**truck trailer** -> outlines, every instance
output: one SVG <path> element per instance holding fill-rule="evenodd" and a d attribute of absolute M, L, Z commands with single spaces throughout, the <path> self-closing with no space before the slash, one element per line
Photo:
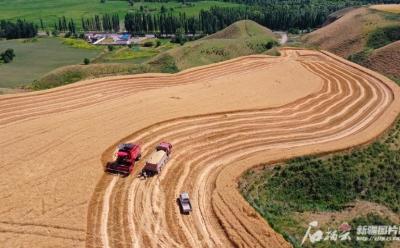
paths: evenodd
<path fill-rule="evenodd" d="M 150 176 L 152 176 L 156 174 L 159 174 L 165 165 L 168 161 L 171 153 L 172 145 L 169 143 L 165 142 L 161 142 L 156 148 L 155 150 L 147 161 L 142 171 L 142 175 L 145 177 Z"/>

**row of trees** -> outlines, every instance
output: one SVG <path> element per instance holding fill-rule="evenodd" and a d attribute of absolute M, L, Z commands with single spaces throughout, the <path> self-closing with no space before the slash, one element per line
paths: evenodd
<path fill-rule="evenodd" d="M 203 32 L 199 27 L 199 22 L 197 18 L 193 17 L 186 17 L 185 13 L 181 13 L 177 16 L 170 13 L 163 13 L 155 15 L 140 13 L 130 13 L 125 16 L 124 24 L 127 31 L 133 34 L 158 33 L 162 35 L 167 34 L 175 34 L 178 29 L 183 29 L 186 34 L 190 33 L 194 34 L 198 31 Z"/>
<path fill-rule="evenodd" d="M 398 0 L 216 0 L 214 1 L 228 2 L 239 3 L 249 5 L 256 5 L 260 6 L 277 5 L 283 4 L 296 5 L 308 5 L 312 4 L 313 5 L 321 3 L 347 3 L 353 5 L 358 5 L 374 3 L 398 3 Z M 203 0 L 178 0 L 178 2 L 186 3 L 190 2 L 205 1 Z M 133 6 L 137 2 L 141 2 L 141 0 L 127 0 L 129 5 Z M 171 2 L 171 0 L 146 0 L 146 2 Z"/>
<path fill-rule="evenodd" d="M 296 28 L 301 29 L 314 28 L 322 24 L 326 19 L 328 14 L 341 7 L 324 6 L 309 6 L 301 8 L 297 8 L 287 5 L 281 5 L 278 7 L 265 7 L 261 9 L 257 7 L 230 7 L 213 7 L 208 10 L 201 10 L 197 17 L 187 17 L 185 13 L 174 14 L 170 12 L 162 12 L 154 14 L 139 12 L 129 13 L 125 15 L 124 20 L 125 29 L 132 34 L 158 33 L 162 35 L 169 34 L 175 34 L 178 29 L 183 28 L 186 34 L 204 33 L 205 34 L 213 33 L 224 28 L 236 21 L 244 19 L 248 19 L 253 20 L 269 28 L 276 29 L 286 30 L 290 28 Z M 120 31 L 120 20 L 117 14 L 112 15 L 106 14 L 102 16 L 96 15 L 91 18 L 81 18 L 81 26 L 84 31 L 112 31 L 116 32 Z M 55 30 L 62 32 L 76 33 L 77 27 L 74 20 L 62 17 L 54 25 Z"/>
<path fill-rule="evenodd" d="M 77 32 L 77 28 L 75 23 L 73 19 L 67 20 L 65 16 L 62 16 L 64 17 L 58 19 L 58 23 L 55 23 L 54 25 L 54 29 L 61 32 L 65 32 L 67 31 L 71 33 L 75 33 Z M 42 22 L 41 20 L 41 24 L 42 26 Z"/>
<path fill-rule="evenodd" d="M 316 28 L 322 24 L 330 13 L 354 4 L 358 4 L 369 0 L 361 1 L 346 1 L 348 0 L 336 1 L 302 0 L 264 0 L 260 1 L 246 0 L 236 0 L 251 5 L 246 7 L 213 7 L 208 10 L 201 10 L 198 16 L 192 17 L 188 17 L 183 13 L 175 14 L 171 12 L 165 11 L 166 7 L 162 7 L 158 13 L 148 13 L 141 11 L 126 14 L 124 20 L 125 29 L 133 34 L 157 33 L 162 34 L 172 34 L 176 33 L 177 29 L 183 28 L 186 33 L 213 33 L 224 28 L 237 20 L 248 19 L 253 20 L 269 28 L 274 29 L 287 30 L 291 28 L 302 29 Z M 120 31 L 120 23 L 118 15 L 107 15 L 97 16 L 93 18 L 82 19 L 82 28 L 86 31 Z M 64 31 L 69 26 L 64 25 L 60 31 Z"/>
<path fill-rule="evenodd" d="M 27 22 L 24 20 L 18 20 L 15 22 L 8 21 L 4 20 L 0 20 L 0 38 L 12 39 L 23 38 L 30 38 L 36 36 L 38 31 L 38 27 L 31 22 Z"/>
<path fill-rule="evenodd" d="M 151 14 L 139 13 L 130 13 L 125 16 L 124 24 L 127 31 L 136 34 L 148 33 L 175 34 L 177 29 L 182 28 L 188 33 L 194 34 L 199 33 L 210 34 L 222 29 L 236 21 L 244 19 L 254 20 L 260 24 L 273 29 L 286 30 L 290 28 L 296 28 L 301 29 L 314 28 L 322 24 L 330 13 L 341 7 L 324 6 L 314 6 L 310 5 L 305 7 L 297 8 L 287 5 L 281 5 L 277 6 L 260 8 L 256 7 L 213 7 L 208 10 L 201 10 L 198 17 L 188 17 L 184 14 L 174 15 L 171 13 Z"/>
<path fill-rule="evenodd" d="M 94 18 L 82 18 L 81 21 L 82 27 L 84 31 L 110 31 L 119 32 L 120 30 L 120 20 L 118 14 L 112 14 L 114 15 L 106 14 L 101 17 L 97 15 L 96 14 Z"/>
<path fill-rule="evenodd" d="M 118 14 L 109 15 L 111 14 L 106 14 L 102 16 L 96 15 L 90 18 L 81 18 L 81 26 L 84 31 L 109 31 L 120 32 L 120 22 Z M 73 19 L 68 19 L 64 16 L 60 18 L 59 17 L 58 22 L 54 23 L 54 30 L 61 32 L 68 32 L 72 34 L 76 34 L 78 29 L 76 24 Z M 44 29 L 43 21 L 41 19 L 40 21 L 42 29 Z"/>

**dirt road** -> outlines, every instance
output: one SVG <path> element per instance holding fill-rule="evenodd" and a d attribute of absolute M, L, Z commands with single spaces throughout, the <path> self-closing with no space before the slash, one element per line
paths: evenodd
<path fill-rule="evenodd" d="M 252 56 L 190 70 L 172 76 L 162 75 L 144 75 L 94 80 L 40 93 L 1 97 L 0 122 L 1 154 L 0 161 L 3 168 L 0 198 L 6 203 L 0 207 L 0 242 L 11 245 L 37 244 L 42 247 L 62 246 L 93 247 L 289 247 L 284 239 L 273 231 L 263 219 L 245 202 L 236 189 L 237 178 L 246 170 L 260 163 L 276 161 L 303 154 L 320 153 L 343 149 L 368 142 L 384 131 L 393 122 L 400 110 L 399 89 L 394 83 L 372 72 L 347 62 L 330 54 L 304 50 L 284 49 L 282 57 Z M 135 168 L 135 175 L 125 178 L 104 174 L 101 167 L 112 158 L 116 145 L 127 140 L 142 144 L 144 159 Z M 174 144 L 172 158 L 159 176 L 143 180 L 136 177 L 153 148 L 162 139 Z M 187 191 L 191 196 L 194 211 L 189 216 L 181 215 L 175 200 L 181 191 Z M 30 167 L 18 156 L 25 151 Z M 18 177 L 13 174 L 19 171 Z"/>

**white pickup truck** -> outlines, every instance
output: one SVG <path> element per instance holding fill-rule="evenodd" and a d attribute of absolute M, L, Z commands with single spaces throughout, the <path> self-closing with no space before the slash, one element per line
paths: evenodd
<path fill-rule="evenodd" d="M 179 203 L 181 208 L 181 212 L 184 214 L 188 214 L 192 211 L 192 207 L 189 198 L 189 194 L 186 192 L 184 192 L 179 195 Z"/>

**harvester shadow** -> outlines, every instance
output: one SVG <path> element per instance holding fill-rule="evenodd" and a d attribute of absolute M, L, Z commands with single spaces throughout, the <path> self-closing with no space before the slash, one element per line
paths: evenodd
<path fill-rule="evenodd" d="M 125 178 L 129 176 L 129 174 L 120 173 L 116 172 L 109 171 L 107 168 L 109 165 L 113 163 L 114 162 L 108 162 L 105 164 L 103 164 L 103 170 L 106 174 L 114 176 L 118 176 L 122 178 Z"/>

